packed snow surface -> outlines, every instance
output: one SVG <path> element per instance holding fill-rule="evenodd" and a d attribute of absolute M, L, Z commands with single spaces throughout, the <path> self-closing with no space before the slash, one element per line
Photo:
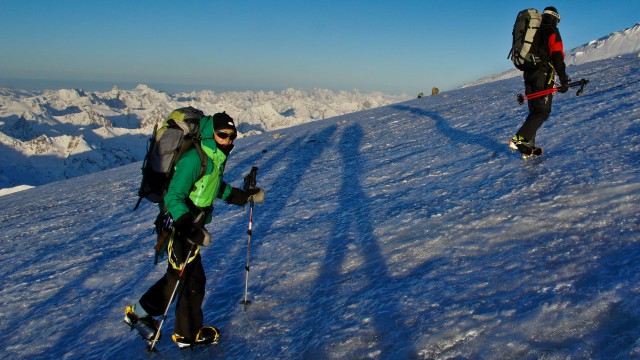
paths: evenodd
<path fill-rule="evenodd" d="M 640 58 L 617 59 L 570 67 L 572 79 L 591 79 L 583 95 L 555 94 L 553 114 L 538 133 L 538 143 L 545 148 L 545 156 L 525 161 L 507 149 L 507 142 L 526 117 L 527 109 L 516 102 L 515 94 L 522 89 L 521 79 L 510 79 L 351 114 L 240 139 L 228 163 L 225 178 L 237 187 L 253 165 L 259 167 L 258 184 L 267 190 L 267 201 L 255 207 L 248 288 L 251 305 L 245 307 L 238 302 L 243 298 L 249 210 L 219 203 L 208 227 L 214 240 L 202 253 L 208 279 L 203 309 L 206 323 L 219 327 L 223 336 L 217 346 L 181 351 L 170 340 L 174 319 L 171 310 L 155 359 L 226 359 L 566 359 L 570 358 L 625 359 L 640 357 L 640 157 Z M 124 307 L 137 301 L 144 291 L 164 274 L 165 264 L 154 266 L 152 225 L 158 210 L 147 201 L 133 213 L 140 176 L 140 162 L 105 171 L 57 182 L 0 197 L 0 265 L 4 274 L 0 282 L 0 351 L 6 359 L 145 359 L 144 341 L 122 322 Z"/>

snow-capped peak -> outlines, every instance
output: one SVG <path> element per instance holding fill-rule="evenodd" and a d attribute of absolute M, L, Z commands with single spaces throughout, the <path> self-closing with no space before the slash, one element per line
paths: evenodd
<path fill-rule="evenodd" d="M 566 60 L 566 65 L 577 65 L 599 60 L 632 54 L 637 56 L 640 51 L 640 22 L 634 26 L 621 31 L 615 32 L 598 40 L 594 40 L 584 45 L 578 47 L 570 51 Z"/>

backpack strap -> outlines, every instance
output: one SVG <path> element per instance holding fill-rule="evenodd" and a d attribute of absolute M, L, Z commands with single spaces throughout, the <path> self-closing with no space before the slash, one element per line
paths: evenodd
<path fill-rule="evenodd" d="M 197 135 L 197 138 L 193 139 L 192 139 L 194 147 L 196 150 L 200 159 L 200 163 L 201 165 L 199 174 L 196 181 L 199 181 L 205 174 L 207 167 L 208 159 L 207 161 L 207 156 L 202 149 L 200 141 L 201 141 L 201 137 Z"/>

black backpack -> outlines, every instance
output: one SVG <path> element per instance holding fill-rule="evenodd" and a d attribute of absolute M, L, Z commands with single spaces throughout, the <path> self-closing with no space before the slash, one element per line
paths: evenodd
<path fill-rule="evenodd" d="M 534 45 L 534 38 L 541 24 L 542 16 L 536 9 L 527 9 L 519 12 L 513 27 L 512 36 L 512 46 L 508 56 L 511 60 L 516 68 L 523 71 L 533 70 L 541 64 L 541 59 Z"/>
<path fill-rule="evenodd" d="M 192 148 L 196 149 L 201 161 L 201 168 L 198 179 L 202 177 L 206 171 L 207 159 L 201 148 L 200 121 L 204 114 L 201 110 L 191 107 L 186 107 L 173 110 L 158 129 L 157 123 L 149 140 L 147 151 L 142 166 L 142 181 L 138 192 L 139 198 L 134 210 L 138 209 L 143 197 L 153 203 L 162 203 L 174 172 L 175 164 L 186 151 Z"/>

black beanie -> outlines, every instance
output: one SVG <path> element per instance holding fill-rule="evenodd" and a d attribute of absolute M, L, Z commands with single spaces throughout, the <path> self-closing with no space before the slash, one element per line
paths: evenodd
<path fill-rule="evenodd" d="M 221 112 L 223 113 L 217 113 L 213 115 L 213 120 L 214 130 L 219 130 L 230 129 L 234 131 L 235 132 L 237 131 L 233 120 L 226 112 Z"/>

